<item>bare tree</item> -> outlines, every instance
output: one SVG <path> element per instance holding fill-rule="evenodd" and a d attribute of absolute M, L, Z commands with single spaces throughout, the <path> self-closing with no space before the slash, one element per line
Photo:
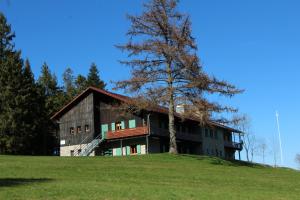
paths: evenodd
<path fill-rule="evenodd" d="M 267 143 L 266 143 L 265 139 L 261 139 L 257 140 L 257 146 L 259 153 L 262 157 L 263 164 L 264 162 L 265 164 L 265 159 L 266 153 L 268 149 Z"/>
<path fill-rule="evenodd" d="M 174 128 L 175 114 L 175 106 L 181 104 L 188 105 L 189 111 L 184 115 L 192 115 L 201 121 L 204 122 L 211 118 L 213 112 L 221 113 L 225 111 L 234 112 L 237 110 L 228 106 L 222 106 L 217 103 L 210 102 L 206 99 L 207 95 L 217 93 L 226 96 L 231 97 L 240 92 L 235 86 L 224 81 L 220 81 L 213 77 L 206 74 L 202 69 L 197 53 L 197 46 L 194 39 L 191 34 L 191 24 L 189 16 L 179 13 L 176 8 L 178 0 L 152 0 L 144 5 L 144 12 L 139 16 L 127 16 L 131 22 L 131 27 L 126 34 L 130 37 L 129 42 L 124 45 L 117 45 L 121 50 L 126 51 L 131 59 L 126 61 L 121 61 L 121 63 L 130 66 L 132 77 L 127 80 L 117 82 L 115 89 L 125 89 L 126 92 L 132 93 L 135 105 L 140 105 L 139 102 L 143 101 L 148 103 L 147 107 L 157 104 L 168 108 L 169 127 L 170 139 L 170 153 L 177 153 L 176 136 L 176 129 Z M 224 119 L 218 119 L 221 121 L 227 121 Z"/>
<path fill-rule="evenodd" d="M 299 164 L 299 169 L 300 167 L 300 154 L 297 154 L 295 160 L 297 161 L 295 162 Z"/>
<path fill-rule="evenodd" d="M 255 134 L 252 132 L 251 127 L 251 120 L 249 116 L 245 114 L 241 116 L 235 118 L 240 119 L 235 122 L 235 127 L 243 132 L 243 145 L 245 152 L 247 161 L 249 162 L 253 162 L 254 155 L 257 153 L 257 140 Z"/>

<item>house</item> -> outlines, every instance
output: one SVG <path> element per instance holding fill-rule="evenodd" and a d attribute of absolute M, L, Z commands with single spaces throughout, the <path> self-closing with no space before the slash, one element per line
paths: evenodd
<path fill-rule="evenodd" d="M 125 96 L 113 93 L 93 87 L 89 87 L 60 110 L 51 117 L 58 124 L 60 140 L 60 156 L 67 156 L 109 155 L 116 156 L 167 152 L 169 148 L 168 117 L 166 109 L 158 106 L 154 109 L 146 109 L 135 114 L 123 112 L 119 105 L 123 102 L 127 102 L 130 98 Z M 216 156 L 228 159 L 235 159 L 235 151 L 242 151 L 241 135 L 241 131 L 213 122 L 208 123 L 205 127 L 201 127 L 198 121 L 190 119 L 181 120 L 177 112 L 175 117 L 177 145 L 179 153 L 194 154 Z M 183 108 L 178 108 L 181 112 Z M 237 138 L 237 143 L 234 139 Z"/>

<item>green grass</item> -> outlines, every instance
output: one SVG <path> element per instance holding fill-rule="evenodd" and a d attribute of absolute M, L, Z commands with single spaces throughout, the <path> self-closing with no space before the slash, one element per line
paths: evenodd
<path fill-rule="evenodd" d="M 81 199 L 192 199 L 218 199 L 225 200 L 244 199 L 274 200 L 293 199 L 300 200 L 300 172 L 289 169 L 277 169 L 256 165 L 248 165 L 244 163 L 224 161 L 216 158 L 182 155 L 158 154 L 154 155 L 123 157 L 38 157 L 16 156 L 0 156 L 0 199 L 33 199 L 66 199 L 70 200 Z"/>

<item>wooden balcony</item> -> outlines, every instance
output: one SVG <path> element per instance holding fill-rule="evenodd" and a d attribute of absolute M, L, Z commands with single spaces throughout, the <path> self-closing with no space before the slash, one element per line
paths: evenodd
<path fill-rule="evenodd" d="M 224 140 L 224 145 L 225 147 L 234 149 L 238 150 L 242 150 L 243 148 L 243 144 L 240 142 L 225 141 Z"/>
<path fill-rule="evenodd" d="M 176 139 L 189 141 L 200 142 L 202 141 L 202 137 L 200 133 L 194 133 L 180 132 L 176 131 Z M 169 131 L 166 129 L 154 127 L 151 127 L 151 135 L 161 136 L 165 137 L 169 137 Z"/>
<path fill-rule="evenodd" d="M 109 140 L 117 139 L 128 138 L 142 136 L 146 136 L 148 133 L 148 127 L 146 126 L 141 127 L 131 128 L 113 131 L 110 131 L 106 133 L 106 139 Z"/>

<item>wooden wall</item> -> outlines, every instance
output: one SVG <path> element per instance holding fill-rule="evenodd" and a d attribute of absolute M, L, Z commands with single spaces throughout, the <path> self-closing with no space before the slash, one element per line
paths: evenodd
<path fill-rule="evenodd" d="M 94 111 L 93 101 L 94 101 L 93 97 L 93 93 L 90 93 L 90 94 L 81 100 L 78 104 L 73 107 L 61 117 L 58 123 L 59 123 L 60 141 L 65 141 L 64 145 L 61 144 L 61 146 L 65 146 L 78 144 L 83 140 L 88 137 L 87 142 L 90 142 L 94 136 L 95 132 L 94 127 L 94 114 L 93 109 Z M 85 132 L 85 125 L 89 125 L 89 132 Z M 81 133 L 77 133 L 77 127 L 81 125 Z M 74 134 L 70 134 L 70 128 L 73 127 L 74 129 Z"/>

